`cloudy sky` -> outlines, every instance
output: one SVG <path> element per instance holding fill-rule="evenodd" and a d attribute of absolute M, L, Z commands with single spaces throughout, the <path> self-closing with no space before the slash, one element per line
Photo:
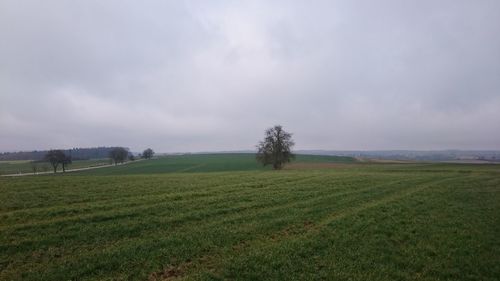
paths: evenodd
<path fill-rule="evenodd" d="M 365 150 L 384 149 L 500 149 L 500 0 L 318 1 L 105 1 L 101 0 L 47 1 L 0 0 L 0 151 L 121 145 L 136 151 L 149 147 L 161 152 L 253 149 L 266 128 L 278 123 L 294 134 L 298 149 Z"/>

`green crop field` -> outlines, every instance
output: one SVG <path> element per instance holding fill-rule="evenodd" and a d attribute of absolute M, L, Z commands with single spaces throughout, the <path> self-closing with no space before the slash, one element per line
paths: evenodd
<path fill-rule="evenodd" d="M 298 164 L 282 171 L 264 170 L 244 156 L 207 155 L 143 161 L 126 165 L 64 175 L 47 175 L 0 179 L 0 280 L 337 280 L 500 280 L 500 166 L 490 165 L 428 164 L 388 164 L 356 163 L 351 159 L 304 157 Z"/>
<path fill-rule="evenodd" d="M 37 172 L 41 172 L 52 171 L 53 169 L 50 163 L 46 162 L 41 162 L 33 163 L 29 160 L 25 161 L 0 161 L 0 175 L 5 174 L 31 173 L 33 173 L 33 165 L 35 165 Z M 68 165 L 68 169 L 74 169 L 90 167 L 95 166 L 100 166 L 110 164 L 110 159 L 91 159 L 89 160 L 79 160 L 73 161 L 72 165 Z M 62 167 L 60 164 L 57 171 L 62 173 Z"/>
<path fill-rule="evenodd" d="M 268 166 L 264 167 L 256 162 L 254 154 L 231 154 L 201 154 L 175 155 L 157 158 L 146 161 L 139 161 L 125 165 L 120 165 L 112 168 L 83 171 L 78 174 L 95 175 L 119 175 L 164 173 L 203 172 L 234 171 L 267 170 L 272 168 Z M 327 156 L 303 155 L 297 155 L 295 159 L 297 163 L 356 163 L 355 159 L 349 157 Z"/>

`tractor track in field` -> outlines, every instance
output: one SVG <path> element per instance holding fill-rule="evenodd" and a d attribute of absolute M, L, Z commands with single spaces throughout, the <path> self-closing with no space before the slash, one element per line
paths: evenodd
<path fill-rule="evenodd" d="M 344 209 L 326 216 L 318 222 L 305 221 L 300 225 L 291 225 L 275 233 L 247 241 L 241 241 L 240 243 L 232 245 L 229 250 L 217 252 L 212 254 L 203 255 L 197 259 L 190 259 L 182 263 L 175 265 L 168 265 L 163 271 L 154 272 L 149 276 L 149 280 L 173 280 L 182 279 L 191 270 L 204 268 L 215 270 L 222 267 L 214 262 L 214 257 L 226 254 L 232 255 L 236 255 L 246 249 L 261 246 L 263 245 L 269 247 L 286 239 L 297 239 L 298 237 L 309 236 L 316 234 L 333 222 L 359 213 L 375 207 L 402 199 L 432 187 L 448 181 L 456 179 L 456 176 L 452 176 L 439 180 L 432 179 L 419 184 L 419 186 L 390 194 L 381 198 L 375 199 L 351 208 Z M 364 188 L 356 192 L 362 192 L 371 188 Z"/>

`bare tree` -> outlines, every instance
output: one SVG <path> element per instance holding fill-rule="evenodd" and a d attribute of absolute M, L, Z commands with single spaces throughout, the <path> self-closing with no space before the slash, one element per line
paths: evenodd
<path fill-rule="evenodd" d="M 127 158 L 129 153 L 128 150 L 122 147 L 117 147 L 111 150 L 109 155 L 110 157 L 113 161 L 116 166 L 117 164 L 118 163 L 123 163 Z"/>
<path fill-rule="evenodd" d="M 294 157 L 293 152 L 292 154 L 291 149 L 294 145 L 294 141 L 292 139 L 292 134 L 289 133 L 283 130 L 282 126 L 278 125 L 270 128 L 265 131 L 265 136 L 264 140 L 260 142 L 257 146 L 258 150 L 256 157 L 256 159 L 264 165 L 272 165 L 273 169 L 277 170 L 282 169 L 285 164 L 291 161 Z"/>
<path fill-rule="evenodd" d="M 31 169 L 32 167 L 33 174 L 36 174 L 38 170 L 37 162 L 35 161 L 31 161 L 30 163 Z"/>
<path fill-rule="evenodd" d="M 62 150 L 49 150 L 45 156 L 45 160 L 49 162 L 52 166 L 55 174 L 57 172 L 57 168 L 59 164 L 63 162 L 65 160 L 66 156 Z"/>
<path fill-rule="evenodd" d="M 64 155 L 64 158 L 61 159 L 62 169 L 63 167 L 63 172 L 65 172 L 66 168 L 67 165 L 72 164 L 72 159 L 71 155 L 67 156 L 69 155 Z"/>
<path fill-rule="evenodd" d="M 143 158 L 148 159 L 152 158 L 154 154 L 154 152 L 151 148 L 147 148 L 149 149 L 144 150 L 142 156 Z"/>

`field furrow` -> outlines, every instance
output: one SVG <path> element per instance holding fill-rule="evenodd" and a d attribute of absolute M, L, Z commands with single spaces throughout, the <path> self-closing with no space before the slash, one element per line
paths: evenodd
<path fill-rule="evenodd" d="M 417 273 L 424 279 L 447 279 L 445 275 L 426 265 L 424 261 L 446 256 L 446 252 L 468 242 L 467 251 L 475 254 L 462 257 L 469 264 L 477 263 L 475 256 L 483 256 L 495 260 L 498 252 L 493 246 L 499 243 L 495 236 L 500 230 L 491 223 L 498 222 L 500 175 L 494 171 L 470 168 L 469 172 L 446 167 L 437 168 L 427 165 L 406 169 L 388 165 L 386 169 L 380 166 L 357 167 L 352 169 L 269 172 L 249 172 L 116 176 L 65 176 L 32 178 L 0 179 L 0 200 L 8 203 L 0 208 L 0 280 L 50 280 L 73 279 L 83 280 L 208 279 L 259 279 L 264 275 L 274 279 L 290 280 L 346 278 L 382 280 L 402 276 L 407 279 Z M 493 266 L 480 275 L 486 280 L 500 271 L 497 267 Z M 380 269 L 368 271 L 364 268 L 370 259 L 378 262 Z M 446 272 L 461 262 L 452 258 L 452 263 L 439 262 Z M 446 242 L 450 248 L 441 248 L 434 240 Z M 478 274 L 473 268 L 465 266 L 470 274 Z M 482 227 L 482 232 L 474 232 L 475 227 Z M 433 220 L 440 228 L 429 225 Z M 363 252 L 369 257 L 359 258 Z M 382 251 L 383 260 L 376 252 Z"/>

